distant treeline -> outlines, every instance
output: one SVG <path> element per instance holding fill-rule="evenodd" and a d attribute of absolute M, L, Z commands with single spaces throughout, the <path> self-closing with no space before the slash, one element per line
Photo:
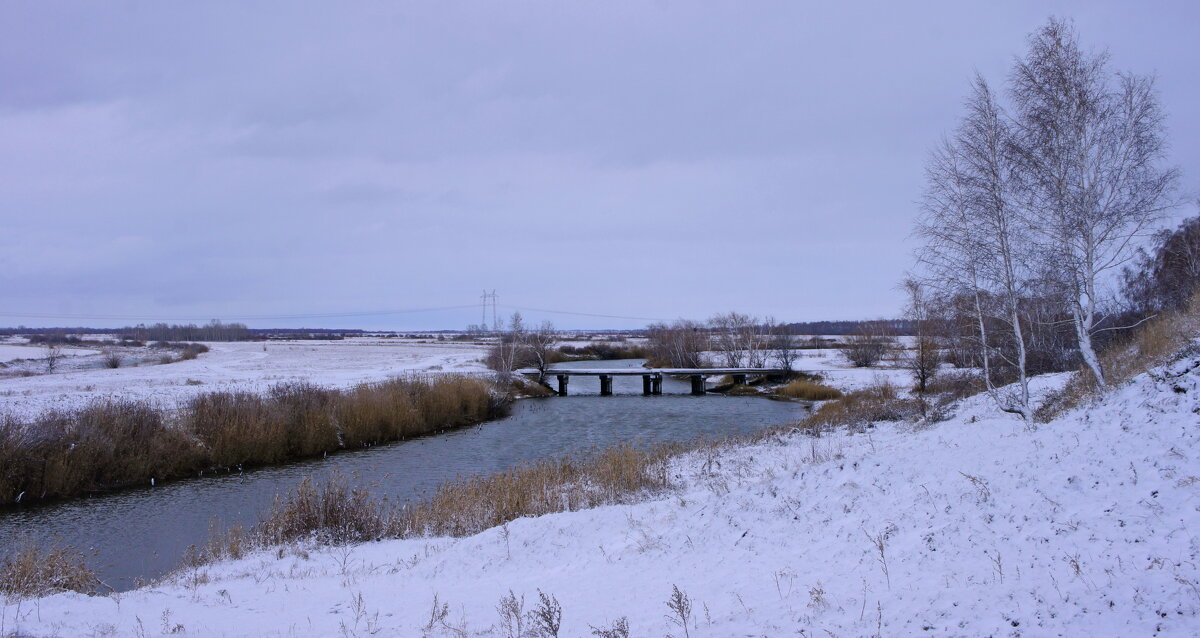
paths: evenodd
<path fill-rule="evenodd" d="M 890 334 L 897 336 L 908 336 L 916 334 L 914 322 L 902 319 L 862 321 L 823 321 L 788 323 L 781 326 L 781 331 L 787 334 L 796 335 L 848 335 L 858 333 L 865 324 L 869 323 L 875 326 L 884 326 Z"/>
<path fill-rule="evenodd" d="M 140 324 L 123 329 L 119 334 L 140 341 L 245 341 L 259 338 L 243 323 L 225 323 L 218 320 L 213 320 L 208 323 L 200 326 L 193 324 L 174 324 L 158 323 L 151 325 Z"/>
<path fill-rule="evenodd" d="M 225 323 L 215 319 L 204 325 L 155 323 L 151 325 L 141 324 L 119 328 L 65 327 L 33 328 L 22 326 L 11 328 L 0 328 L 0 336 L 24 335 L 34 343 L 59 343 L 85 345 L 94 343 L 80 339 L 79 335 L 112 335 L 115 340 L 147 342 L 158 341 L 246 341 L 272 339 L 307 340 L 340 340 L 346 337 L 364 335 L 366 331 L 359 329 L 287 328 L 254 329 L 240 323 Z"/>

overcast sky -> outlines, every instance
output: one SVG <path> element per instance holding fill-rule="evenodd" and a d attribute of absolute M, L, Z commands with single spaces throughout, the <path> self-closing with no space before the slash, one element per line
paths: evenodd
<path fill-rule="evenodd" d="M 633 317 L 616 319 L 525 310 L 525 318 L 566 327 L 638 327 L 648 318 L 700 318 L 731 309 L 790 321 L 894 316 L 902 303 L 896 284 L 912 261 L 911 225 L 921 192 L 923 159 L 941 135 L 953 127 L 974 70 L 1000 83 L 1028 35 L 1052 14 L 1074 19 L 1085 47 L 1108 47 L 1116 69 L 1158 73 L 1173 149 L 1189 191 L 1200 188 L 1200 2 L 803 3 L 799 2 L 335 2 L 7 2 L 0 6 L 0 324 L 120 326 L 139 320 L 248 319 L 254 327 L 461 328 L 478 321 L 481 289 L 497 290 L 502 315 L 517 307 Z M 315 316 L 457 307 L 416 313 Z"/>

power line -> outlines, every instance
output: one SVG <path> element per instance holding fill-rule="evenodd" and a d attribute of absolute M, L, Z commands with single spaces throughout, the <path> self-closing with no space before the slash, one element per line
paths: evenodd
<path fill-rule="evenodd" d="M 500 306 L 511 309 L 533 312 L 539 312 L 577 316 L 600 318 L 621 319 L 645 321 L 668 321 L 667 319 L 652 317 L 629 316 L 594 313 L 590 313 L 548 309 L 518 306 L 506 304 Z"/>

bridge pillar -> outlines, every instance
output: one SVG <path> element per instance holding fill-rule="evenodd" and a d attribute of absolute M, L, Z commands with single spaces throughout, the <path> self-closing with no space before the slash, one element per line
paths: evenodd
<path fill-rule="evenodd" d="M 746 385 L 747 375 L 743 374 L 733 374 L 732 377 L 735 384 L 742 385 Z"/>
<path fill-rule="evenodd" d="M 600 396 L 611 396 L 613 393 L 612 387 L 613 381 L 613 377 L 610 375 L 599 375 L 600 383 Z"/>
<path fill-rule="evenodd" d="M 660 374 L 653 374 L 651 380 L 651 394 L 656 395 L 662 395 L 662 382 L 663 376 Z"/>
<path fill-rule="evenodd" d="M 696 395 L 704 395 L 706 391 L 705 379 L 704 375 L 690 375 L 691 383 L 691 394 Z"/>
<path fill-rule="evenodd" d="M 558 396 L 567 396 L 568 392 L 569 375 L 561 375 L 557 375 L 558 387 Z"/>
<path fill-rule="evenodd" d="M 646 375 L 642 375 L 643 395 L 652 395 L 652 382 L 651 377 L 653 376 L 648 374 Z"/>

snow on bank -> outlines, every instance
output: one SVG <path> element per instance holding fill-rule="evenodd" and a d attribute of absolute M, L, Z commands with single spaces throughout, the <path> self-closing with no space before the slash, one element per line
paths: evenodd
<path fill-rule="evenodd" d="M 795 435 L 761 444 L 680 458 L 674 467 L 681 489 L 648 502 L 520 520 L 469 538 L 390 541 L 347 548 L 289 548 L 182 574 L 172 583 L 105 598 L 65 594 L 1 608 L 0 631 L 70 635 L 153 635 L 175 631 L 207 636 L 378 635 L 503 635 L 496 606 L 510 589 L 533 608 L 539 588 L 562 603 L 562 636 L 584 636 L 626 615 L 634 636 L 683 635 L 665 604 L 675 585 L 690 599 L 689 636 L 794 635 L 1192 636 L 1200 631 L 1200 368 L 1178 365 L 1134 380 L 1096 404 L 1029 431 L 976 397 L 963 403 L 952 420 L 923 429 L 894 424 L 816 439 Z M 434 598 L 449 611 L 441 621 L 429 624 Z"/>
<path fill-rule="evenodd" d="M 95 399 L 108 397 L 151 401 L 164 409 L 175 409 L 178 403 L 198 393 L 225 390 L 261 392 L 280 382 L 305 381 L 328 387 L 348 387 L 359 383 L 382 380 L 409 372 L 482 372 L 485 348 L 468 343 L 369 338 L 364 337 L 333 341 L 292 341 L 207 343 L 211 350 L 195 359 L 160 365 L 148 365 L 110 369 L 100 367 L 62 373 L 0 379 L 0 411 L 29 418 L 48 409 L 76 409 Z"/>

